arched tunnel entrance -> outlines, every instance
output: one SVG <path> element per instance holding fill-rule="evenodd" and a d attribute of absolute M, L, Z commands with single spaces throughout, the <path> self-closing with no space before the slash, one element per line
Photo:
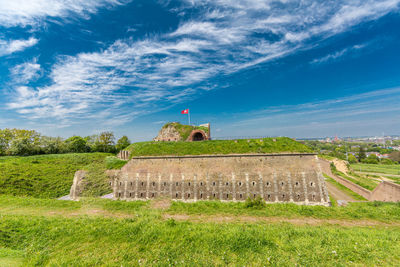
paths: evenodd
<path fill-rule="evenodd" d="M 193 137 L 193 141 L 201 141 L 205 140 L 205 138 L 202 133 L 198 132 L 194 134 Z"/>
<path fill-rule="evenodd" d="M 194 132 L 193 130 L 187 140 L 188 141 L 201 141 L 208 140 L 208 138 L 205 132 L 201 130 L 194 130 Z"/>

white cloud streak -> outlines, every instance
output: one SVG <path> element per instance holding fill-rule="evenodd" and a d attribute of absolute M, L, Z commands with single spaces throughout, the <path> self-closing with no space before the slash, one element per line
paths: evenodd
<path fill-rule="evenodd" d="M 24 27 L 28 25 L 35 26 L 42 24 L 44 19 L 48 17 L 56 17 L 66 19 L 71 15 L 76 15 L 87 19 L 89 15 L 95 13 L 99 8 L 113 6 L 121 4 L 128 1 L 120 0 L 122 1 L 116 0 L 0 0 L 0 25 L 7 27 L 18 26 Z"/>
<path fill-rule="evenodd" d="M 171 32 L 137 40 L 119 40 L 103 51 L 79 54 L 75 56 L 62 57 L 52 68 L 49 77 L 52 83 L 37 88 L 17 87 L 13 100 L 8 107 L 33 118 L 51 117 L 64 119 L 74 117 L 91 118 L 101 110 L 101 119 L 113 121 L 113 117 L 121 118 L 121 123 L 126 122 L 137 116 L 165 109 L 172 103 L 178 103 L 213 86 L 211 80 L 219 75 L 226 75 L 265 62 L 292 54 L 301 49 L 312 47 L 317 41 L 347 30 L 364 21 L 378 18 L 398 8 L 400 0 L 305 1 L 215 0 L 211 1 L 185 1 L 178 13 L 196 8 L 201 15 L 188 21 L 183 21 L 179 27 Z M 73 11 L 79 13 L 84 11 Z"/>
<path fill-rule="evenodd" d="M 8 55 L 11 54 L 22 51 L 37 44 L 38 43 L 38 39 L 32 37 L 26 40 L 11 40 L 7 41 L 3 40 L 0 40 L 0 56 Z"/>
<path fill-rule="evenodd" d="M 317 64 L 324 63 L 337 60 L 342 57 L 343 57 L 348 54 L 361 49 L 365 48 L 367 46 L 364 44 L 360 44 L 362 45 L 356 45 L 349 47 L 346 48 L 339 51 L 337 51 L 331 54 L 329 54 L 323 57 L 315 59 L 312 62 L 311 60 L 311 64 Z"/>

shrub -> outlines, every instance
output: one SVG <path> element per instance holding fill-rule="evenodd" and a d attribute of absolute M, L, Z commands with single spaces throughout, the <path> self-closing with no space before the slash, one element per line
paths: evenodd
<path fill-rule="evenodd" d="M 349 154 L 348 157 L 348 162 L 351 164 L 357 163 L 357 159 L 353 154 Z"/>
<path fill-rule="evenodd" d="M 260 209 L 264 208 L 266 205 L 265 201 L 259 196 L 253 199 L 250 198 L 250 197 L 246 199 L 245 203 L 245 207 L 247 208 Z"/>

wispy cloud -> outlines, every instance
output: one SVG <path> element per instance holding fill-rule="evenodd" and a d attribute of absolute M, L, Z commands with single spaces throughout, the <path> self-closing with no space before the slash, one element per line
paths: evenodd
<path fill-rule="evenodd" d="M 68 16 L 75 15 L 86 18 L 91 14 L 96 12 L 100 8 L 118 5 L 129 1 L 119 0 L 28 0 L 0 0 L 0 25 L 8 27 L 17 26 L 28 26 L 26 25 L 36 26 L 42 24 L 44 19 L 48 17 L 68 19 Z"/>
<path fill-rule="evenodd" d="M 17 65 L 12 68 L 10 72 L 11 72 L 12 80 L 14 84 L 16 83 L 20 85 L 25 85 L 34 80 L 37 79 L 40 75 L 41 70 L 41 66 L 37 63 L 38 58 L 35 58 L 30 61 Z"/>
<path fill-rule="evenodd" d="M 361 45 L 356 45 L 349 47 L 343 49 L 339 51 L 337 51 L 331 54 L 329 54 L 323 57 L 315 59 L 312 62 L 311 60 L 311 64 L 317 64 L 324 63 L 337 60 L 342 57 L 346 56 L 348 54 L 358 50 L 362 49 L 366 47 L 366 44 L 359 44 Z"/>
<path fill-rule="evenodd" d="M 388 89 L 380 90 L 340 98 L 322 101 L 276 107 L 271 107 L 266 109 L 240 114 L 235 114 L 235 117 L 244 118 L 231 125 L 238 129 L 251 129 L 256 126 L 258 133 L 262 132 L 273 135 L 278 133 L 293 136 L 295 132 L 297 136 L 317 136 L 321 133 L 327 134 L 326 129 L 332 130 L 337 130 L 336 134 L 352 128 L 353 134 L 357 129 L 354 127 L 361 127 L 365 131 L 367 127 L 371 127 L 368 132 L 373 132 L 371 128 L 376 127 L 373 125 L 380 125 L 380 127 L 386 127 L 395 125 L 400 122 L 399 117 L 400 108 L 398 99 L 400 99 L 400 88 L 392 88 Z"/>
<path fill-rule="evenodd" d="M 181 7 L 172 11 L 180 13 L 196 8 L 198 15 L 187 21 L 182 21 L 178 28 L 163 34 L 154 35 L 139 40 L 127 39 L 119 40 L 104 50 L 91 53 L 81 53 L 74 56 L 59 57 L 58 61 L 51 69 L 49 77 L 51 83 L 38 87 L 17 87 L 12 102 L 7 105 L 20 113 L 33 118 L 51 117 L 59 119 L 73 117 L 90 118 L 101 110 L 102 120 L 109 120 L 113 117 L 120 117 L 122 122 L 128 121 L 137 116 L 161 110 L 170 105 L 200 94 L 206 88 L 215 88 L 212 79 L 220 75 L 227 75 L 258 64 L 274 60 L 313 46 L 318 41 L 338 33 L 343 32 L 364 21 L 378 18 L 394 10 L 398 10 L 400 0 L 331 1 L 266 1 L 212 0 L 214 1 L 183 1 Z M 82 7 L 94 1 L 69 1 L 64 9 L 80 14 L 86 13 Z M 322 60 L 326 61 L 344 55 L 347 50 Z M 99 3 L 116 3 L 118 1 L 100 1 Z M 88 12 L 97 8 L 99 4 L 95 4 Z M 58 15 L 68 11 L 58 11 Z M 21 15 L 20 22 L 24 23 Z M 34 18 L 40 15 L 30 16 Z"/>
<path fill-rule="evenodd" d="M 16 52 L 22 51 L 37 44 L 38 43 L 38 39 L 32 37 L 26 40 L 11 40 L 7 41 L 3 40 L 0 39 L 0 56 L 2 56 L 12 54 Z"/>

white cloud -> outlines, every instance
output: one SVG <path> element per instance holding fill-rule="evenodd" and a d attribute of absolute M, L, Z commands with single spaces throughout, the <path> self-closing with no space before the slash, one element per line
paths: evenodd
<path fill-rule="evenodd" d="M 10 70 L 11 74 L 13 83 L 22 84 L 26 84 L 40 76 L 41 68 L 41 67 L 37 62 L 37 58 L 34 58 L 32 61 L 23 63 L 18 65 L 17 65 Z"/>
<path fill-rule="evenodd" d="M 120 0 L 0 0 L 0 24 L 7 27 L 16 26 L 25 26 L 30 25 L 35 26 L 42 23 L 42 20 L 48 17 L 60 17 L 65 19 L 72 14 L 74 14 L 82 17 L 86 17 L 90 14 L 94 13 L 101 7 L 118 5 L 128 1 Z"/>
<path fill-rule="evenodd" d="M 12 54 L 16 52 L 22 51 L 27 48 L 35 45 L 38 43 L 38 39 L 32 37 L 26 40 L 12 40 L 8 41 L 0 40 L 0 56 L 2 56 Z"/>
<path fill-rule="evenodd" d="M 366 44 L 359 44 L 361 45 L 356 45 L 349 47 L 343 49 L 339 51 L 337 51 L 331 54 L 329 54 L 323 57 L 315 59 L 310 63 L 314 64 L 325 63 L 331 61 L 333 61 L 355 51 L 362 49 L 366 47 Z"/>
<path fill-rule="evenodd" d="M 9 107 L 34 118 L 49 117 L 63 119 L 75 117 L 92 119 L 94 114 L 100 114 L 103 121 L 116 116 L 125 122 L 137 116 L 165 109 L 172 103 L 177 103 L 197 95 L 207 88 L 215 88 L 211 80 L 219 75 L 228 74 L 265 62 L 274 60 L 313 46 L 317 41 L 347 30 L 360 22 L 378 18 L 398 8 L 400 0 L 358 1 L 281 1 L 278 6 L 277 1 L 247 0 L 214 0 L 212 1 L 190 1 L 174 12 L 179 13 L 195 7 L 199 9 L 200 15 L 182 23 L 178 28 L 168 33 L 156 35 L 139 40 L 119 40 L 104 50 L 91 53 L 81 53 L 75 56 L 60 57 L 58 61 L 51 69 L 49 77 L 51 83 L 45 86 L 30 89 L 18 87 L 12 102 Z M 79 14 L 86 12 L 71 4 L 81 5 L 83 1 L 67 1 L 70 10 Z M 344 55 L 347 51 L 339 52 L 324 61 Z M 23 96 L 30 93 L 31 100 L 27 101 Z M 351 49 L 360 49 L 355 46 Z"/>

